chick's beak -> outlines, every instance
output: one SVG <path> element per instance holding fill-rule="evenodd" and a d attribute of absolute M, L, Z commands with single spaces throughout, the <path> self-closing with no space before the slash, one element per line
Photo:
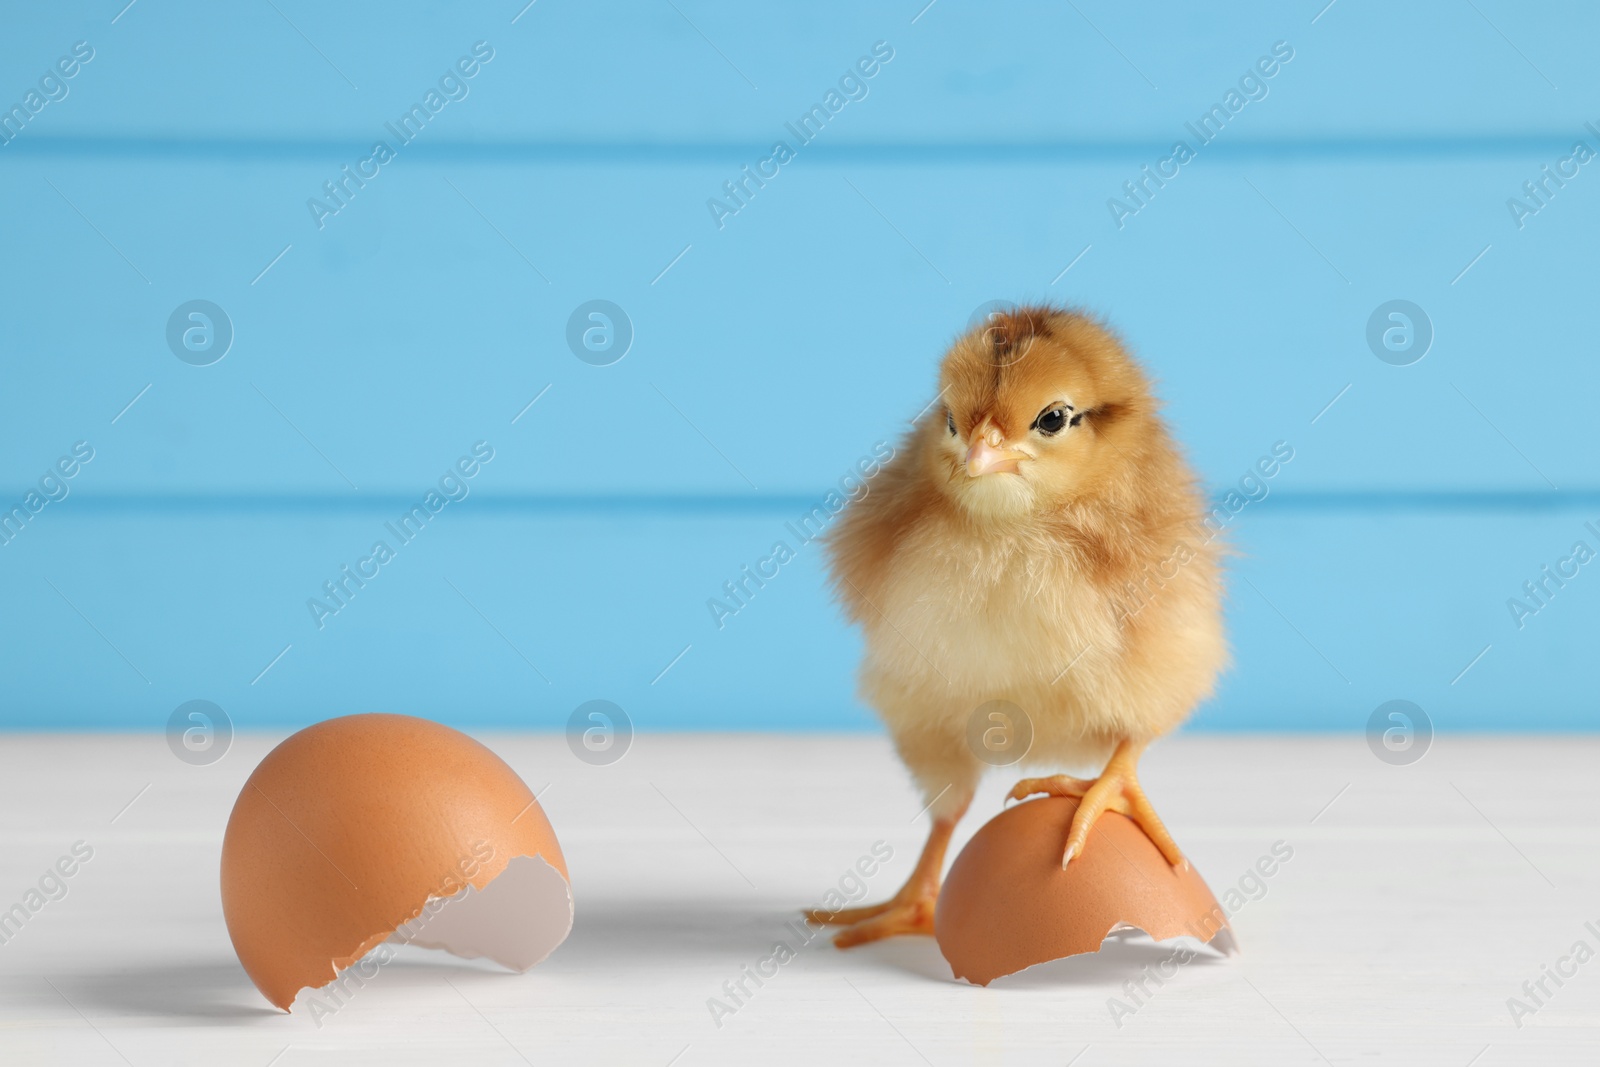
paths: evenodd
<path fill-rule="evenodd" d="M 1001 448 L 1002 441 L 997 431 L 990 430 L 987 434 L 979 435 L 967 452 L 966 469 L 969 477 L 975 478 L 992 473 L 1018 473 L 1018 462 L 1025 457 L 1023 453 Z"/>

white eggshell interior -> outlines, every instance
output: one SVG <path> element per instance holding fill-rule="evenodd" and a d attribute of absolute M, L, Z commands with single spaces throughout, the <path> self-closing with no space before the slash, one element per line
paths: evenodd
<path fill-rule="evenodd" d="M 511 858 L 504 870 L 481 890 L 470 886 L 451 898 L 431 898 L 420 917 L 396 929 L 388 941 L 442 950 L 463 958 L 487 958 L 516 971 L 525 971 L 544 959 L 565 940 L 572 927 L 574 910 L 569 884 L 559 871 L 538 855 Z"/>

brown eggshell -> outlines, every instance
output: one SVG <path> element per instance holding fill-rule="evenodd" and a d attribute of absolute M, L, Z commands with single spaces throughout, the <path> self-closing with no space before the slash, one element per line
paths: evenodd
<path fill-rule="evenodd" d="M 323 721 L 291 736 L 270 752 L 248 779 L 231 813 L 222 847 L 221 886 L 224 916 L 236 951 L 248 975 L 270 1002 L 286 1011 L 301 988 L 322 986 L 421 913 L 428 900 L 483 891 L 516 857 L 539 857 L 565 881 L 568 871 L 554 832 L 528 786 L 496 754 L 463 733 L 427 720 L 393 714 L 363 714 Z M 556 915 L 547 954 L 571 926 L 570 894 L 563 927 Z M 531 863 L 554 879 L 544 864 L 523 859 L 519 872 Z"/>
<path fill-rule="evenodd" d="M 1063 871 L 1061 862 L 1077 798 L 1048 797 L 1031 800 L 1007 809 L 980 829 L 957 857 L 940 892 L 935 917 L 936 941 L 956 976 L 981 985 L 1039 963 L 1098 950 L 1108 933 L 1125 926 L 1138 928 L 1157 941 L 1186 934 L 1232 952 L 1233 940 L 1223 911 L 1193 865 L 1174 869 L 1135 823 L 1121 814 L 1105 813 L 1095 823 L 1084 850 Z"/>

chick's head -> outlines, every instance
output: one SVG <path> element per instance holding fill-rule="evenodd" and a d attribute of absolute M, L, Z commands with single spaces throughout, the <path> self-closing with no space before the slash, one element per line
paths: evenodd
<path fill-rule="evenodd" d="M 941 417 L 936 408 L 923 440 L 933 439 L 935 476 L 946 492 L 973 517 L 1005 521 L 1052 510 L 1109 491 L 1141 456 L 1141 440 L 1155 430 L 1155 406 L 1143 372 L 1104 326 L 1081 314 L 1049 307 L 1024 307 L 994 314 L 956 341 L 943 360 L 940 382 L 945 407 Z"/>

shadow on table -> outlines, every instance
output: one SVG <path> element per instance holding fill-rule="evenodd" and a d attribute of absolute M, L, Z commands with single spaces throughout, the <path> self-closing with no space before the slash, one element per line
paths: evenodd
<path fill-rule="evenodd" d="M 686 965 L 714 961 L 725 964 L 753 963 L 768 954 L 779 939 L 817 962 L 821 953 L 864 973 L 892 971 L 940 982 L 956 980 L 932 937 L 900 937 L 839 952 L 829 945 L 835 928 L 805 927 L 797 910 L 788 912 L 759 901 L 744 903 L 710 900 L 647 900 L 634 898 L 580 903 L 572 935 L 541 968 L 553 971 L 574 970 L 626 971 L 639 963 L 657 960 Z M 1039 964 L 993 983 L 995 988 L 1047 988 L 1069 986 L 1098 986 L 1119 991 L 1123 981 L 1172 956 L 1177 943 L 1161 944 L 1134 930 L 1108 938 L 1099 952 Z M 1184 942 L 1196 951 L 1184 968 L 1209 968 L 1225 961 L 1225 956 L 1191 942 Z"/>
<path fill-rule="evenodd" d="M 92 974 L 53 979 L 74 1006 L 88 1014 L 132 1014 L 213 1023 L 224 1020 L 244 1020 L 282 1016 L 264 1000 L 237 963 L 171 961 L 142 967 L 123 968 Z"/>
<path fill-rule="evenodd" d="M 660 960 L 689 963 L 698 960 L 754 960 L 766 954 L 778 938 L 796 946 L 801 941 L 794 929 L 803 927 L 798 909 L 786 913 L 760 901 L 746 903 L 709 899 L 658 900 L 633 898 L 578 902 L 574 927 L 567 941 L 552 955 L 549 964 L 627 968 L 630 962 Z M 824 936 L 818 932 L 811 941 L 820 943 Z"/>
<path fill-rule="evenodd" d="M 715 961 L 725 966 L 753 963 L 770 953 L 779 939 L 814 962 L 837 961 L 840 968 L 861 973 L 893 972 L 945 983 L 956 981 L 932 937 L 900 937 L 840 952 L 829 944 L 835 928 L 805 927 L 797 910 L 785 911 L 761 902 L 737 903 L 726 901 L 616 899 L 580 904 L 575 927 L 567 942 L 541 967 L 554 971 L 624 971 L 651 960 L 691 966 Z M 1038 965 L 993 983 L 996 988 L 1045 988 L 1069 986 L 1099 986 L 1118 991 L 1125 980 L 1173 955 L 1175 944 L 1160 945 L 1137 932 L 1109 937 L 1100 951 Z M 1185 968 L 1213 966 L 1224 957 L 1194 945 L 1197 952 Z"/>
<path fill-rule="evenodd" d="M 291 1018 L 270 1005 L 237 963 L 207 962 L 175 962 L 53 979 L 74 1006 L 91 1016 L 98 1014 L 152 1016 L 182 1022 L 213 1024 L 230 1020 L 240 1022 Z M 418 948 L 401 948 L 393 961 L 382 968 L 381 984 L 400 990 L 420 987 L 437 988 L 440 976 L 463 978 L 474 974 L 511 975 L 510 971 L 484 960 L 464 960 L 445 953 Z M 308 998 L 321 1000 L 324 1008 L 337 1007 L 351 993 L 325 994 L 302 990 L 292 1015 L 302 1021 L 310 1017 Z M 358 992 L 372 977 L 351 983 Z"/>
<path fill-rule="evenodd" d="M 571 937 L 537 970 L 554 980 L 564 971 L 618 974 L 659 961 L 676 965 L 756 963 L 781 940 L 814 965 L 859 974 L 893 972 L 943 983 L 956 981 L 932 937 L 901 937 L 840 952 L 829 945 L 833 930 L 806 926 L 797 912 L 778 910 L 763 902 L 629 900 L 595 901 L 580 908 Z M 202 1024 L 284 1018 L 262 998 L 236 961 L 172 962 L 54 979 L 61 990 L 84 1014 L 143 1015 Z M 1124 981 L 1171 957 L 1176 947 L 1137 935 L 1109 937 L 1099 952 L 1048 962 L 997 980 L 990 988 L 1019 990 L 1093 986 L 1118 992 Z M 444 953 L 408 947 L 384 970 L 386 981 L 400 987 L 435 982 L 439 970 L 511 976 L 510 972 L 484 960 L 464 961 Z M 1210 968 L 1226 962 L 1220 954 L 1200 947 L 1184 968 Z"/>

